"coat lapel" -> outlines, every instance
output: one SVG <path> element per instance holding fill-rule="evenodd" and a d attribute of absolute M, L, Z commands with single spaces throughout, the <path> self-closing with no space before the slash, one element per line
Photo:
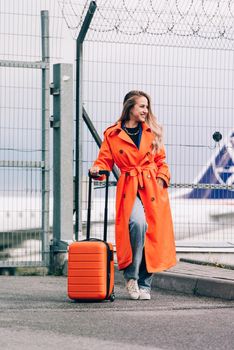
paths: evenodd
<path fill-rule="evenodd" d="M 121 130 L 121 131 L 118 136 L 123 140 L 129 143 L 134 145 L 135 146 L 136 146 L 134 142 L 132 140 L 127 134 L 124 130 Z"/>
<path fill-rule="evenodd" d="M 115 130 L 118 130 L 119 131 L 118 136 L 120 138 L 126 142 L 127 142 L 135 146 L 136 147 L 135 143 L 132 140 L 127 134 L 121 127 L 121 122 L 118 122 L 116 126 Z"/>

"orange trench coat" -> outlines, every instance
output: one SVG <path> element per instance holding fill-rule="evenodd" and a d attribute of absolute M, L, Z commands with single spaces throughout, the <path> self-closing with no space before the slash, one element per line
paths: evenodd
<path fill-rule="evenodd" d="M 121 172 L 117 185 L 116 202 L 116 211 L 115 232 L 118 266 L 120 270 L 125 269 L 132 261 L 132 254 L 129 231 L 129 221 L 133 207 L 138 191 L 145 210 L 145 214 L 148 227 L 145 238 L 145 255 L 147 271 L 151 273 L 165 270 L 176 264 L 175 244 L 170 206 L 167 188 L 161 188 L 157 183 L 156 177 L 162 178 L 168 186 L 170 178 L 168 166 L 165 162 L 165 151 L 161 150 L 155 156 L 152 152 L 152 142 L 154 137 L 149 127 L 144 123 L 142 123 L 142 135 L 139 149 L 121 127 L 121 121 L 106 129 L 104 133 L 104 140 L 101 146 L 98 157 L 94 164 L 102 170 L 111 170 L 115 162 Z"/>

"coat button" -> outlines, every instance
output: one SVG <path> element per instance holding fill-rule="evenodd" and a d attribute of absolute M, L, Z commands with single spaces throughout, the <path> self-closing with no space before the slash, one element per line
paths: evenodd
<path fill-rule="evenodd" d="M 149 180 L 151 178 L 150 174 L 148 174 L 147 177 Z"/>
<path fill-rule="evenodd" d="M 119 151 L 120 154 L 123 154 L 123 150 L 121 148 Z"/>
<path fill-rule="evenodd" d="M 126 172 L 125 175 L 127 177 L 131 174 L 128 172 Z"/>
<path fill-rule="evenodd" d="M 151 198 L 152 203 L 155 199 L 154 197 L 151 197 Z"/>

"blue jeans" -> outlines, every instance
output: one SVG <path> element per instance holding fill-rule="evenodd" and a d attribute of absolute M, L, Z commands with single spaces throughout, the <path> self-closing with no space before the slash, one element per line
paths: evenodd
<path fill-rule="evenodd" d="M 145 217 L 144 209 L 140 199 L 137 196 L 136 198 L 130 218 L 129 225 L 130 239 L 133 257 L 132 263 L 124 270 L 124 276 L 125 280 L 133 279 L 137 280 L 140 288 L 144 289 L 151 290 L 151 286 L 153 274 L 147 272 L 145 259 L 144 248 L 145 234 L 147 229 L 147 225 Z"/>

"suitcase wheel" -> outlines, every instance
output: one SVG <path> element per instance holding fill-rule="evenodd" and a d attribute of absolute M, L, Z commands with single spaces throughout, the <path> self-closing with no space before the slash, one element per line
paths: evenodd
<path fill-rule="evenodd" d="M 112 303 L 115 299 L 115 294 L 113 293 L 112 292 L 110 296 L 110 300 Z"/>

